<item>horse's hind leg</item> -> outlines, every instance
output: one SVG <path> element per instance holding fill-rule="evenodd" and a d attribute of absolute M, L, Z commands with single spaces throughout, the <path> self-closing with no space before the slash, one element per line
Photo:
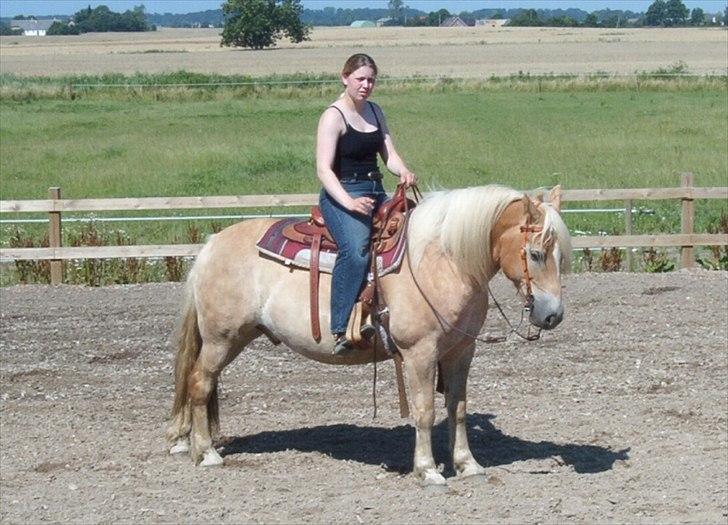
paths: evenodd
<path fill-rule="evenodd" d="M 449 439 L 453 462 L 453 466 L 458 475 L 463 476 L 483 475 L 486 471 L 475 459 L 470 449 L 467 436 L 466 419 L 466 390 L 468 374 L 474 351 L 474 345 L 469 345 L 462 349 L 454 349 L 445 356 L 440 362 L 442 377 L 444 383 L 449 425 Z"/>
<path fill-rule="evenodd" d="M 181 410 L 174 418 L 167 431 L 167 440 L 174 444 L 170 448 L 169 453 L 173 455 L 189 452 L 189 436 L 191 429 L 191 408 L 189 403 L 185 403 L 184 407 Z"/>
<path fill-rule="evenodd" d="M 191 421 L 190 444 L 190 455 L 195 463 L 199 463 L 203 466 L 213 466 L 222 465 L 223 460 L 213 446 L 212 441 L 212 432 L 218 425 L 217 402 L 217 382 L 219 375 L 226 364 L 233 358 L 229 355 L 233 351 L 229 342 L 219 343 L 212 343 L 204 341 L 199 356 L 188 379 L 188 386 Z"/>

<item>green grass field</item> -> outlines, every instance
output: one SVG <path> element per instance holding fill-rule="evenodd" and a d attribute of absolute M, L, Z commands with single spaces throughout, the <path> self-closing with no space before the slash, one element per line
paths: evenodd
<path fill-rule="evenodd" d="M 680 172 L 693 171 L 697 186 L 728 186 L 728 100 L 725 80 L 703 84 L 668 82 L 637 90 L 633 84 L 548 84 L 540 90 L 532 79 L 529 88 L 514 88 L 513 83 L 419 85 L 380 85 L 373 99 L 385 109 L 397 147 L 426 190 L 498 183 L 524 189 L 561 184 L 566 188 L 668 187 L 678 185 Z M 328 85 L 260 90 L 220 90 L 189 93 L 181 89 L 138 91 L 77 92 L 73 101 L 59 90 L 46 96 L 10 96 L 6 90 L 0 99 L 1 199 L 46 198 L 49 186 L 61 186 L 64 198 L 221 195 L 317 192 L 319 185 L 314 169 L 315 130 L 320 112 L 336 97 L 337 87 Z M 643 232 L 676 231 L 679 227 L 679 204 L 665 201 L 636 203 L 656 212 L 636 217 L 636 229 Z M 180 223 L 132 224 L 125 226 L 136 242 L 171 242 L 185 228 Z M 573 230 L 619 232 L 624 228 L 620 214 L 570 214 L 566 219 Z M 726 202 L 698 202 L 697 229 L 705 232 L 727 208 Z M 2 228 L 3 243 L 7 242 L 8 226 Z M 390 177 L 387 188 L 392 189 L 396 179 Z"/>

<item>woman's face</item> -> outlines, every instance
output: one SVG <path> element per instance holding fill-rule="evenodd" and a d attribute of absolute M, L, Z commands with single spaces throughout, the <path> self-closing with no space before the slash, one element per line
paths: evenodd
<path fill-rule="evenodd" d="M 346 88 L 346 93 L 355 101 L 365 101 L 371 94 L 374 88 L 376 77 L 373 69 L 368 66 L 362 66 L 351 73 L 347 76 L 342 76 L 342 81 Z"/>

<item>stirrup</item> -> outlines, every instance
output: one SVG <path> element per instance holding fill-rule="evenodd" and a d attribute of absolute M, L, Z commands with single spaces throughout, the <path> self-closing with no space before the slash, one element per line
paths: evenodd
<path fill-rule="evenodd" d="M 354 349 L 353 343 L 347 338 L 345 333 L 339 335 L 336 337 L 334 347 L 331 354 L 338 355 L 343 355 Z"/>
<path fill-rule="evenodd" d="M 369 341 L 375 337 L 377 332 L 375 327 L 371 324 L 367 323 L 362 325 L 360 329 L 360 334 L 363 340 Z"/>

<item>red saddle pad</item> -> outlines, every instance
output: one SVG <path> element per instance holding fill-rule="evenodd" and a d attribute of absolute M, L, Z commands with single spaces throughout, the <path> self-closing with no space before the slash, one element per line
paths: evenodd
<path fill-rule="evenodd" d="M 282 232 L 287 227 L 293 224 L 308 221 L 298 218 L 285 218 L 271 225 L 256 243 L 259 252 L 283 264 L 309 270 L 311 253 L 310 245 L 294 241 L 284 236 Z M 404 256 L 407 236 L 403 234 L 391 249 L 377 255 L 377 266 L 379 275 L 384 275 L 398 270 Z M 337 253 L 336 249 L 325 249 L 321 247 L 319 265 L 322 272 L 331 273 L 335 262 Z"/>

